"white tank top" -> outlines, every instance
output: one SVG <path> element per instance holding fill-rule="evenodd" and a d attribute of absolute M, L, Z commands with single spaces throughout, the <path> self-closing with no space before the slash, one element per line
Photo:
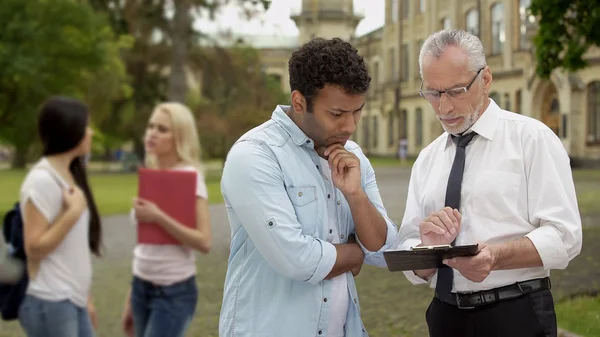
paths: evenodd
<path fill-rule="evenodd" d="M 39 270 L 35 278 L 29 280 L 27 293 L 42 300 L 55 301 L 69 300 L 79 307 L 86 308 L 91 284 L 92 272 L 91 253 L 89 247 L 89 210 L 86 209 L 66 236 L 56 249 L 45 257 L 40 263 Z M 20 196 L 20 202 L 23 207 L 29 199 L 46 219 L 51 227 L 60 214 L 63 207 L 63 193 L 62 188 L 66 188 L 70 185 L 59 176 L 46 159 L 42 158 L 39 162 L 35 164 L 27 175 L 21 187 Z"/>

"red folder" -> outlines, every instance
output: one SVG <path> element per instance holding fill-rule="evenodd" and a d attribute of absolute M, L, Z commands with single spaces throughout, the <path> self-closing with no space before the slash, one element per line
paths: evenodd
<path fill-rule="evenodd" d="M 138 195 L 139 197 L 153 202 L 163 211 L 183 225 L 192 228 L 196 228 L 196 195 L 197 173 L 194 171 L 172 170 L 159 170 L 140 168 L 138 171 Z M 168 244 L 181 244 L 158 224 L 139 222 L 137 227 L 138 237 L 138 243 L 163 245 Z"/>

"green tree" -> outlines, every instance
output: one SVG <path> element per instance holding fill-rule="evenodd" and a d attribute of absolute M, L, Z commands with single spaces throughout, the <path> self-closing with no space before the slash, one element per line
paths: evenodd
<path fill-rule="evenodd" d="M 201 40 L 210 38 L 201 31 L 193 30 L 193 14 L 206 10 L 212 18 L 219 6 L 231 3 L 235 3 L 246 10 L 246 16 L 251 17 L 262 9 L 268 8 L 271 0 L 88 0 L 95 10 L 106 15 L 116 34 L 134 36 L 133 47 L 122 54 L 133 89 L 132 100 L 120 99 L 113 102 L 110 125 L 119 125 L 118 134 L 124 133 L 133 140 L 136 153 L 141 157 L 143 153 L 142 135 L 146 121 L 156 103 L 167 100 L 186 102 L 188 97 L 200 95 L 188 91 L 186 71 L 190 71 L 190 55 L 192 50 L 198 48 Z"/>
<path fill-rule="evenodd" d="M 584 57 L 585 52 L 592 46 L 600 46 L 600 0 L 532 0 L 530 8 L 532 14 L 539 18 L 539 29 L 534 39 L 536 59 L 536 73 L 543 78 L 548 78 L 553 70 L 560 68 L 569 71 L 575 71 L 585 68 L 588 64 Z"/>
<path fill-rule="evenodd" d="M 118 52 L 117 42 L 110 26 L 87 5 L 68 0 L 47 1 L 43 0 L 1 0 L 0 5 L 0 21 L 4 27 L 0 30 L 0 132 L 5 140 L 16 148 L 16 155 L 13 162 L 13 167 L 23 167 L 27 159 L 27 155 L 32 143 L 36 138 L 36 115 L 40 105 L 48 96 L 57 94 L 68 95 L 84 99 L 90 99 L 94 96 L 90 93 L 98 76 L 108 76 L 120 83 L 123 79 L 124 72 L 119 73 L 120 58 Z M 121 89 L 110 92 L 106 100 L 111 100 L 111 95 L 122 95 Z"/>
<path fill-rule="evenodd" d="M 223 159 L 231 146 L 243 133 L 269 119 L 273 110 L 277 104 L 284 104 L 289 98 L 282 90 L 279 80 L 266 74 L 263 69 L 261 60 L 258 51 L 246 45 L 236 45 L 229 48 L 212 47 L 204 49 L 192 57 L 202 69 L 202 82 L 209 85 L 203 85 L 202 98 L 196 109 L 198 124 L 203 150 L 208 157 Z"/>

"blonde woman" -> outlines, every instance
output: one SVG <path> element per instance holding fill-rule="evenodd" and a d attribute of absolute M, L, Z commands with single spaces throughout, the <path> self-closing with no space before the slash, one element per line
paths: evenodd
<path fill-rule="evenodd" d="M 179 223 L 150 201 L 135 199 L 132 214 L 135 221 L 153 222 L 158 224 L 179 241 L 181 245 L 159 245 L 137 244 L 134 249 L 133 272 L 132 286 L 125 305 L 122 321 L 125 333 L 131 337 L 179 337 L 184 335 L 194 315 L 197 301 L 197 289 L 195 280 L 196 270 L 194 250 L 206 254 L 210 251 L 212 239 L 206 187 L 200 165 L 200 147 L 194 117 L 187 107 L 178 103 L 162 103 L 155 108 L 148 123 L 144 138 L 146 154 L 146 167 L 164 170 L 188 170 L 197 172 L 198 176 L 196 189 L 197 229 L 191 229 Z"/>

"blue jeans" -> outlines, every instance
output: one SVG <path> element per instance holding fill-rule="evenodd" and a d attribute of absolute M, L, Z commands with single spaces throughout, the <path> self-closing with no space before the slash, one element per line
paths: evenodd
<path fill-rule="evenodd" d="M 19 310 L 19 320 L 28 337 L 94 337 L 94 331 L 86 308 L 82 308 L 77 306 L 68 300 L 58 301 L 49 301 L 40 299 L 30 295 L 25 296 Z"/>
<path fill-rule="evenodd" d="M 195 276 L 181 282 L 168 286 L 158 286 L 138 278 L 134 277 L 132 282 L 131 301 L 131 307 L 136 337 L 183 337 L 192 320 L 195 313 L 198 295 Z"/>

